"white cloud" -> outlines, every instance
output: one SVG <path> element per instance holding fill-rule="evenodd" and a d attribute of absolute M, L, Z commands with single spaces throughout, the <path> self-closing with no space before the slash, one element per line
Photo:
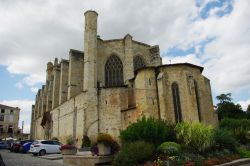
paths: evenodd
<path fill-rule="evenodd" d="M 216 93 L 230 92 L 235 93 L 244 90 L 250 90 L 250 63 L 249 59 L 250 45 L 250 24 L 249 20 L 250 16 L 250 2 L 245 0 L 238 0 L 233 2 L 233 10 L 231 13 L 221 17 L 212 14 L 206 19 L 199 19 L 193 22 L 189 22 L 186 27 L 187 31 L 183 30 L 189 35 L 183 35 L 183 41 L 188 41 L 185 43 L 178 41 L 180 48 L 187 46 L 195 46 L 195 53 L 199 55 L 199 58 L 192 55 L 178 56 L 172 59 L 176 62 L 185 62 L 185 61 L 198 64 L 201 63 L 205 67 L 204 74 L 211 80 L 213 91 Z M 210 38 L 214 38 L 214 40 L 206 45 L 203 53 L 199 51 L 202 41 Z M 220 8 L 216 8 L 217 11 L 225 9 L 226 4 Z M 164 56 L 163 60 L 169 58 Z M 207 4 L 208 0 L 203 2 Z M 178 28 L 176 33 L 179 33 Z M 204 4 L 201 8 L 204 8 Z M 186 38 L 190 38 L 190 41 Z"/>
<path fill-rule="evenodd" d="M 4 101 L 0 101 L 0 103 L 6 105 L 14 107 L 19 107 L 21 109 L 19 117 L 19 126 L 21 129 L 22 123 L 23 120 L 24 122 L 24 133 L 30 133 L 30 126 L 31 120 L 30 122 L 31 114 L 31 108 L 33 103 L 34 105 L 34 101 L 30 100 L 2 100 Z"/>
<path fill-rule="evenodd" d="M 248 106 L 249 104 L 250 106 L 250 99 L 244 101 L 240 101 L 236 102 L 239 103 L 242 107 L 243 110 L 246 111 Z"/>

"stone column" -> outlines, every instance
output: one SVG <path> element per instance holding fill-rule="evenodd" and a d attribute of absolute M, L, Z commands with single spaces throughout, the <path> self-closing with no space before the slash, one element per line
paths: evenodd
<path fill-rule="evenodd" d="M 47 88 L 44 84 L 42 87 L 41 104 L 42 102 L 41 109 L 41 116 L 43 116 L 43 114 L 46 110 L 46 88 Z"/>
<path fill-rule="evenodd" d="M 97 68 L 96 64 L 97 56 L 97 18 L 98 14 L 94 11 L 90 11 L 92 10 L 85 12 L 85 23 L 84 42 L 84 81 L 83 90 L 86 91 L 91 89 L 92 88 L 96 88 L 97 86 Z"/>
<path fill-rule="evenodd" d="M 60 67 L 61 72 L 60 79 L 59 97 L 59 105 L 60 105 L 66 101 L 67 101 L 68 87 L 68 77 L 69 65 L 69 61 L 67 60 L 62 59 Z"/>
<path fill-rule="evenodd" d="M 35 108 L 35 119 L 37 119 L 39 115 L 39 99 L 40 89 L 39 89 L 36 95 Z"/>
<path fill-rule="evenodd" d="M 57 58 L 55 60 L 53 71 L 53 75 L 54 77 L 53 82 L 53 86 L 52 101 L 52 107 L 53 109 L 59 106 L 59 94 L 60 78 L 60 67 L 58 63 Z"/>
<path fill-rule="evenodd" d="M 53 65 L 50 61 L 47 65 L 46 78 L 47 95 L 46 104 L 46 111 L 51 111 L 52 109 L 52 100 L 53 84 Z"/>

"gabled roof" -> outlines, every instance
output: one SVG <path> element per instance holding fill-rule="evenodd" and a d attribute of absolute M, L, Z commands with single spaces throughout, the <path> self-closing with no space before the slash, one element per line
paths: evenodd
<path fill-rule="evenodd" d="M 0 109 L 7 109 L 20 110 L 18 107 L 13 107 L 1 104 L 0 105 Z"/>

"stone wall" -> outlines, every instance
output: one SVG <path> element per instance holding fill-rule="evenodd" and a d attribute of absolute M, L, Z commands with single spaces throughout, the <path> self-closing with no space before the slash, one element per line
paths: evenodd
<path fill-rule="evenodd" d="M 135 79 L 135 88 L 136 104 L 136 110 L 142 113 L 141 116 L 159 118 L 159 116 L 157 96 L 156 77 L 155 68 L 147 68 L 139 71 L 138 72 Z"/>
<path fill-rule="evenodd" d="M 203 75 L 201 75 L 202 69 L 198 67 L 193 67 L 195 66 L 184 64 L 179 65 L 172 65 L 160 67 L 160 73 L 158 76 L 158 92 L 160 103 L 160 107 L 161 117 L 166 120 L 174 122 L 175 117 L 174 110 L 172 89 L 171 88 L 174 82 L 178 84 L 181 107 L 182 116 L 184 121 L 199 121 L 206 122 L 204 117 L 207 114 L 211 114 L 212 118 L 209 118 L 210 124 L 216 117 L 212 114 L 214 114 L 212 100 L 213 99 L 206 97 L 206 93 L 211 98 L 210 84 L 209 83 L 205 84 Z M 200 100 L 200 108 L 199 110 L 202 118 L 199 118 L 197 98 Z M 198 97 L 196 97 L 195 84 L 195 80 L 198 87 Z"/>
<path fill-rule="evenodd" d="M 68 86 L 68 99 L 69 99 L 77 95 L 82 91 L 83 83 L 83 76 L 84 64 L 83 59 L 84 57 L 83 52 L 82 52 L 75 50 L 71 49 L 70 51 L 69 62 L 69 72 L 68 77 L 69 75 Z"/>
<path fill-rule="evenodd" d="M 112 88 L 105 88 L 100 90 L 99 105 L 99 120 L 100 118 L 99 125 L 100 127 L 99 132 L 112 134 L 111 135 L 118 140 L 120 129 L 122 128 L 121 115 L 121 110 L 127 109 L 128 107 L 128 88 L 126 87 L 116 87 Z"/>
<path fill-rule="evenodd" d="M 98 75 L 97 77 L 98 83 L 99 81 L 102 86 L 105 86 L 105 65 L 108 59 L 111 55 L 115 55 L 119 57 L 121 60 L 123 64 L 123 70 L 124 82 L 127 86 L 129 81 L 129 80 L 134 78 L 134 73 L 133 58 L 136 56 L 140 56 L 143 60 L 144 61 L 146 66 L 156 66 L 161 65 L 161 59 L 159 54 L 159 50 L 158 46 L 152 46 L 139 42 L 132 40 L 132 36 L 128 35 L 126 35 L 123 39 L 107 40 L 103 40 L 99 39 L 97 43 L 98 45 L 97 60 L 98 72 L 97 70 Z"/>

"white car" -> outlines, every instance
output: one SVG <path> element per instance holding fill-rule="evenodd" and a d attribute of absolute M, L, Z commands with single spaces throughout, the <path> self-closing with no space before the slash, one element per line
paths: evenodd
<path fill-rule="evenodd" d="M 38 155 L 38 153 L 41 157 L 42 156 L 46 154 L 55 153 L 61 153 L 60 148 L 62 144 L 59 142 L 55 140 L 37 140 L 35 141 L 31 144 L 29 152 L 33 154 L 34 155 Z"/>

